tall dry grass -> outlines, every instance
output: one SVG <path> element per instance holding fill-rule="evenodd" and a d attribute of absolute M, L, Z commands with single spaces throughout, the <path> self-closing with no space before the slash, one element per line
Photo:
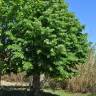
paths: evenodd
<path fill-rule="evenodd" d="M 90 50 L 89 50 L 87 63 L 85 64 L 79 65 L 78 68 L 80 74 L 77 76 L 72 78 L 67 81 L 67 89 L 68 89 L 75 92 L 79 91 L 80 92 L 96 92 L 96 46 L 94 46 L 96 45 L 92 46 Z"/>

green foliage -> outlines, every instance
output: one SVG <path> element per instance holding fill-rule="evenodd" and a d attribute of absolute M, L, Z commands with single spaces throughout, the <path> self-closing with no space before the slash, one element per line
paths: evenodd
<path fill-rule="evenodd" d="M 32 74 L 35 73 L 43 73 L 48 74 L 51 76 L 58 76 L 62 77 L 67 78 L 73 75 L 76 71 L 76 64 L 84 63 L 86 56 L 88 47 L 87 36 L 85 33 L 81 33 L 84 28 L 84 26 L 80 24 L 79 20 L 77 19 L 73 13 L 69 12 L 68 7 L 64 1 L 62 0 L 12 0 L 6 1 L 8 0 L 2 0 L 2 3 L 0 3 L 1 10 L 0 11 L 0 39 L 1 37 L 0 49 L 2 54 L 6 54 L 5 58 L 3 60 L 8 66 L 6 67 L 12 71 L 16 72 L 20 71 L 24 71 L 24 70 Z M 11 70 L 9 66 L 9 65 L 11 64 Z"/>

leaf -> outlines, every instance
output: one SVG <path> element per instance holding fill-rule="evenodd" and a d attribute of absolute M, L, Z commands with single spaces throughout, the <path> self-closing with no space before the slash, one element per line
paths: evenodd
<path fill-rule="evenodd" d="M 32 63 L 27 61 L 23 61 L 23 69 L 26 71 L 30 69 L 32 69 Z"/>

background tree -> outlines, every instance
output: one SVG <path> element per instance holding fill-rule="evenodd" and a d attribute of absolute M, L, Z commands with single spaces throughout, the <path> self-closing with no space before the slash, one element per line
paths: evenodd
<path fill-rule="evenodd" d="M 48 74 L 48 75 L 53 77 L 68 78 L 72 76 L 76 73 L 76 65 L 82 63 L 84 63 L 87 56 L 88 43 L 87 39 L 87 35 L 81 31 L 84 29 L 84 26 L 80 24 L 79 20 L 76 17 L 73 13 L 69 12 L 67 4 L 62 0 L 12 0 L 6 1 L 8 0 L 2 0 L 1 4 L 0 17 L 0 28 L 1 36 L 0 34 L 3 52 L 5 54 L 6 54 L 3 60 L 7 66 L 6 71 L 7 72 L 14 72 L 16 73 L 22 71 L 26 71 L 29 75 L 33 75 L 33 89 L 36 90 L 40 89 L 40 74 Z"/>

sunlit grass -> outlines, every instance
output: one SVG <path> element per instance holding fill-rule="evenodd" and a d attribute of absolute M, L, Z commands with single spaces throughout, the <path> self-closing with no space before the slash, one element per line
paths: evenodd
<path fill-rule="evenodd" d="M 53 94 L 55 94 L 59 96 L 96 96 L 96 94 L 86 93 L 75 93 L 69 92 L 62 90 L 55 90 L 47 89 L 43 91 L 48 92 L 49 92 Z"/>

